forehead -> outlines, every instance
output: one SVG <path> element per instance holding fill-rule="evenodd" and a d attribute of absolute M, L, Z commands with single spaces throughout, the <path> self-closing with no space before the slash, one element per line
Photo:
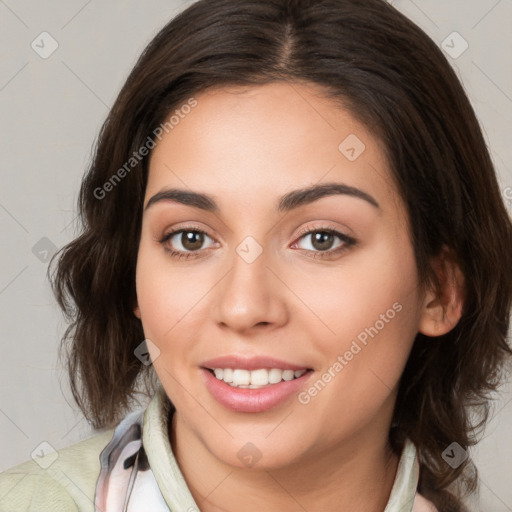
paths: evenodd
<path fill-rule="evenodd" d="M 252 198 L 283 196 L 287 191 L 325 182 L 336 182 L 365 190 L 383 204 L 389 199 L 397 199 L 396 189 L 379 139 L 337 103 L 325 97 L 318 86 L 276 82 L 260 86 L 228 87 L 210 90 L 195 96 L 196 106 L 187 110 L 157 144 L 151 156 L 146 198 L 165 188 L 176 187 L 205 192 L 246 203 Z M 172 112 L 181 111 L 178 105 Z"/>

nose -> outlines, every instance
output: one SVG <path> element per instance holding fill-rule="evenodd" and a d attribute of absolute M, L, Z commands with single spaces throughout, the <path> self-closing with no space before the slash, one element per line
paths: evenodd
<path fill-rule="evenodd" d="M 289 313 L 287 302 L 292 294 L 284 283 L 285 279 L 280 274 L 279 265 L 272 256 L 269 250 L 264 249 L 259 255 L 260 250 L 250 244 L 246 246 L 241 245 L 238 251 L 234 251 L 231 268 L 215 289 L 214 309 L 215 319 L 218 325 L 225 329 L 230 329 L 240 334 L 263 328 L 269 330 L 284 325 L 288 321 Z"/>

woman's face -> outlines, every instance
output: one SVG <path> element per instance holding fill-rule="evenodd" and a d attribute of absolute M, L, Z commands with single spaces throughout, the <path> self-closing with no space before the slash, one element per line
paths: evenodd
<path fill-rule="evenodd" d="M 252 455 L 260 467 L 276 468 L 312 460 L 323 454 L 345 453 L 387 439 L 398 383 L 418 329 L 422 302 L 405 209 L 376 138 L 344 110 L 321 97 L 316 87 L 278 82 L 266 86 L 210 91 L 196 97 L 197 105 L 181 115 L 152 151 L 137 266 L 137 307 L 159 379 L 177 410 L 174 420 L 176 431 L 223 463 L 243 467 Z M 234 388 L 205 368 L 216 369 L 219 376 L 259 388 Z M 181 197 L 168 191 L 180 189 Z M 237 360 L 210 361 L 230 357 Z"/>

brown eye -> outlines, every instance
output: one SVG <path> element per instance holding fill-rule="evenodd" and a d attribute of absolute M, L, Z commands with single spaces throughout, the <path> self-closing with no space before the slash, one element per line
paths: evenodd
<path fill-rule="evenodd" d="M 310 238 L 310 248 L 306 247 L 300 247 L 298 241 L 293 245 L 296 245 L 303 249 L 313 253 L 313 258 L 326 258 L 335 256 L 355 245 L 357 242 L 354 238 L 350 237 L 331 228 L 323 228 L 307 228 L 301 232 L 299 240 L 305 239 Z M 333 249 L 333 244 L 336 244 L 336 238 L 340 241 Z"/>
<path fill-rule="evenodd" d="M 166 251 L 170 253 L 172 257 L 181 258 L 195 257 L 196 253 L 200 253 L 205 243 L 206 238 L 212 239 L 203 231 L 201 229 L 189 227 L 167 233 L 159 242 L 163 246 Z"/>
<path fill-rule="evenodd" d="M 335 238 L 333 234 L 323 231 L 319 232 L 312 233 L 311 241 L 314 248 L 321 251 L 327 250 L 331 248 Z"/>
<path fill-rule="evenodd" d="M 184 248 L 187 250 L 194 251 L 200 249 L 204 242 L 204 233 L 193 231 L 182 231 L 179 240 Z"/>

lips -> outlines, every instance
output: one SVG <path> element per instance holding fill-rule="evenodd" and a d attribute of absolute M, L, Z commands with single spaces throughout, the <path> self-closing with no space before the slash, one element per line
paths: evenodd
<path fill-rule="evenodd" d="M 223 381 L 218 379 L 209 369 L 202 368 L 200 372 L 204 385 L 214 399 L 224 407 L 232 411 L 240 413 L 259 413 L 273 409 L 290 401 L 304 389 L 311 380 L 314 373 L 313 371 L 307 371 L 301 376 L 292 380 L 269 385 L 258 389 L 248 389 L 233 387 Z M 218 365 L 218 360 L 214 362 Z"/>
<path fill-rule="evenodd" d="M 251 413 L 263 412 L 278 406 L 292 399 L 310 380 L 314 374 L 313 369 L 305 365 L 290 362 L 263 355 L 248 357 L 232 354 L 207 360 L 202 363 L 200 371 L 204 384 L 213 398 L 219 403 L 230 410 L 238 412 Z M 231 369 L 233 373 L 237 370 L 246 370 L 250 372 L 262 369 L 270 370 L 274 369 L 298 371 L 304 372 L 291 380 L 283 380 L 278 383 L 269 384 L 255 389 L 249 389 L 230 385 L 213 374 L 215 369 Z"/>
<path fill-rule="evenodd" d="M 216 368 L 226 368 L 251 370 L 255 370 L 263 368 L 271 369 L 272 368 L 276 368 L 284 370 L 311 370 L 312 368 L 302 365 L 292 363 L 266 356 L 254 356 L 249 358 L 236 355 L 228 355 L 219 357 L 205 361 L 201 364 L 201 367 L 212 370 Z"/>

